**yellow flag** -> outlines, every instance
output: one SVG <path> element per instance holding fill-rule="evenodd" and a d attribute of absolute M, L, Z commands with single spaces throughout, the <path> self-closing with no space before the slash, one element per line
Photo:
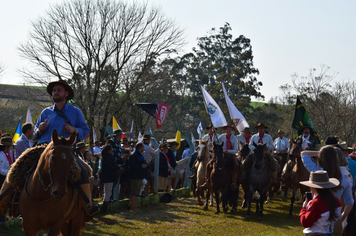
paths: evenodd
<path fill-rule="evenodd" d="M 113 131 L 120 129 L 121 131 L 121 128 L 117 122 L 114 116 L 113 117 L 113 121 L 112 128 L 113 126 Z"/>
<path fill-rule="evenodd" d="M 178 150 L 180 148 L 181 144 L 181 125 L 180 123 L 176 134 L 176 141 L 177 145 L 176 143 L 176 148 L 174 149 Z"/>

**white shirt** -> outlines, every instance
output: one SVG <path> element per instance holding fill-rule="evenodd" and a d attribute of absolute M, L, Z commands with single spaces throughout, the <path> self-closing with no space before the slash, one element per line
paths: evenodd
<path fill-rule="evenodd" d="M 94 145 L 93 150 L 94 153 L 92 154 L 100 154 L 101 152 L 101 148 L 97 146 L 95 146 Z"/>
<path fill-rule="evenodd" d="M 191 148 L 188 148 L 184 150 L 182 154 L 182 159 L 187 158 L 189 157 L 190 149 Z"/>
<path fill-rule="evenodd" d="M 154 156 L 160 152 L 160 149 L 158 148 L 155 150 L 149 145 L 146 143 L 144 143 L 144 152 L 143 156 L 145 161 L 149 163 L 152 160 L 153 156 Z"/>
<path fill-rule="evenodd" d="M 230 141 L 232 145 L 232 149 L 228 150 L 228 153 L 232 154 L 236 154 L 238 151 L 238 143 L 237 139 L 235 135 L 231 134 Z M 219 143 L 224 142 L 223 146 L 223 150 L 226 151 L 227 142 L 226 139 L 226 133 L 219 136 Z"/>
<path fill-rule="evenodd" d="M 308 148 L 308 144 L 312 142 L 309 141 L 310 135 L 310 134 L 306 137 L 305 138 L 303 134 L 302 139 L 302 148 L 304 151 L 307 146 Z"/>
<path fill-rule="evenodd" d="M 274 148 L 273 140 L 271 136 L 269 134 L 265 133 L 262 139 L 262 144 L 266 144 L 266 145 L 269 150 L 273 150 Z M 259 133 L 256 134 L 251 137 L 251 138 L 249 146 L 250 150 L 254 150 L 255 148 L 254 143 L 257 144 L 258 144 L 258 140 L 260 139 L 259 134 Z"/>
<path fill-rule="evenodd" d="M 276 150 L 275 151 L 276 153 L 280 153 L 281 150 L 285 150 L 289 148 L 289 140 L 285 137 L 283 136 L 281 140 L 279 137 L 274 140 L 274 146 Z"/>
<path fill-rule="evenodd" d="M 6 156 L 4 152 L 2 151 L 0 151 L 0 174 L 4 176 L 8 173 L 10 166 Z"/>

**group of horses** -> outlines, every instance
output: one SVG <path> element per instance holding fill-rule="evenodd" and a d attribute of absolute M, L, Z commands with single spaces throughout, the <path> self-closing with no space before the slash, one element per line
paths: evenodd
<path fill-rule="evenodd" d="M 298 183 L 309 179 L 309 172 L 304 166 L 301 159 L 301 154 L 302 148 L 300 143 L 294 143 L 291 148 L 286 161 L 277 154 L 271 157 L 278 162 L 278 167 L 276 173 L 269 173 L 271 168 L 268 168 L 267 156 L 270 152 L 265 145 L 259 144 L 254 144 L 255 149 L 251 152 L 247 144 L 241 144 L 238 153 L 236 157 L 239 165 L 239 185 L 241 185 L 243 192 L 243 207 L 247 206 L 246 218 L 250 218 L 251 207 L 256 191 L 260 197 L 256 201 L 256 211 L 260 217 L 263 215 L 263 207 L 266 200 L 279 190 L 281 185 L 283 186 L 285 195 L 287 197 L 288 188 L 292 190 L 291 202 L 289 214 L 292 215 L 297 189 L 300 188 L 302 193 L 308 190 Z M 231 212 L 236 212 L 237 208 L 237 204 L 239 189 L 235 190 L 231 188 L 232 180 L 232 168 L 226 164 L 227 160 L 223 150 L 223 143 L 213 143 L 212 153 L 209 152 L 208 141 L 200 141 L 198 148 L 198 157 L 199 163 L 197 172 L 196 189 L 196 195 L 198 199 L 198 204 L 203 205 L 202 197 L 206 199 L 205 203 L 204 210 L 208 210 L 208 205 L 213 206 L 213 196 L 215 197 L 216 209 L 216 214 L 220 213 L 220 202 L 224 211 L 226 213 L 231 205 Z M 249 172 L 244 173 L 245 170 L 244 165 L 247 158 L 254 161 Z M 209 184 L 207 188 L 201 187 L 205 182 L 207 177 L 209 177 Z M 272 183 L 271 174 L 277 175 L 277 182 Z M 208 168 L 212 169 L 210 176 L 205 176 Z"/>

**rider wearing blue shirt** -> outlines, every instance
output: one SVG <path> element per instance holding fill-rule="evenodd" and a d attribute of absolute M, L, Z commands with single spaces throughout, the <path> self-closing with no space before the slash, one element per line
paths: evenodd
<path fill-rule="evenodd" d="M 67 138 L 70 134 L 65 127 L 69 127 L 70 126 L 74 127 L 74 131 L 78 132 L 77 140 L 81 140 L 85 139 L 88 135 L 90 131 L 89 127 L 87 126 L 86 122 L 82 113 L 78 108 L 71 105 L 66 102 L 62 110 L 60 112 L 56 107 L 56 105 L 51 106 L 44 109 L 40 115 L 38 119 L 37 123 L 35 127 L 35 136 L 38 140 L 38 144 L 47 143 L 51 142 L 51 135 L 54 129 L 57 129 L 58 135 Z M 47 126 L 46 131 L 39 137 L 39 128 L 40 124 L 46 122 Z M 68 124 L 69 122 L 73 125 Z"/>

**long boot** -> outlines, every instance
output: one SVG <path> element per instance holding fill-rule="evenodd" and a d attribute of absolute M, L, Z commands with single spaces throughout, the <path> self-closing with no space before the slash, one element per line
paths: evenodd
<path fill-rule="evenodd" d="M 95 215 L 99 212 L 99 208 L 97 204 L 92 202 L 91 199 L 92 199 L 91 192 L 91 188 L 89 183 L 84 183 L 86 184 L 82 184 L 79 186 L 83 192 L 85 196 L 83 196 L 87 204 L 86 209 L 85 221 L 87 222 L 91 220 L 94 216 Z"/>
<path fill-rule="evenodd" d="M 109 212 L 108 213 L 108 208 L 109 202 L 103 202 L 102 209 L 101 209 L 104 214 L 108 214 Z"/>
<path fill-rule="evenodd" d="M 158 194 L 157 193 L 154 189 L 154 175 L 151 173 L 149 176 L 149 192 L 154 194 Z"/>
<path fill-rule="evenodd" d="M 0 222 L 4 222 L 6 218 L 6 207 L 11 198 L 12 194 L 14 191 L 14 189 L 10 183 L 5 180 L 2 187 L 0 191 Z"/>

